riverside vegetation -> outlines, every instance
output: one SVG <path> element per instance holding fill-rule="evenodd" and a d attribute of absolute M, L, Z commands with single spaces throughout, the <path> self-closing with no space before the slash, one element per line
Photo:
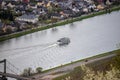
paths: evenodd
<path fill-rule="evenodd" d="M 32 75 L 36 73 L 41 73 L 42 71 L 42 67 L 37 67 L 35 72 L 33 71 L 31 67 L 24 69 L 23 74 L 22 72 L 21 76 L 27 77 Z"/>
<path fill-rule="evenodd" d="M 113 52 L 117 55 L 115 57 L 111 58 L 108 60 L 101 61 L 93 63 L 92 63 L 85 65 L 84 65 L 77 67 L 71 72 L 65 75 L 58 77 L 52 80 L 120 80 L 120 50 L 117 50 Z"/>

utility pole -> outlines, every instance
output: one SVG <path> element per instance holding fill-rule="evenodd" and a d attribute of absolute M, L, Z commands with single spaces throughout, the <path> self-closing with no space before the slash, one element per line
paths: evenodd
<path fill-rule="evenodd" d="M 4 63 L 4 73 L 6 73 L 6 59 L 2 60 L 1 59 L 0 63 Z"/>
<path fill-rule="evenodd" d="M 4 73 L 6 73 L 6 59 L 4 59 Z"/>
<path fill-rule="evenodd" d="M 2 60 L 1 59 L 0 63 L 4 63 L 4 74 L 6 74 L 6 59 Z M 0 79 L 5 80 L 7 80 L 6 76 L 4 75 L 2 75 L 2 77 Z"/>

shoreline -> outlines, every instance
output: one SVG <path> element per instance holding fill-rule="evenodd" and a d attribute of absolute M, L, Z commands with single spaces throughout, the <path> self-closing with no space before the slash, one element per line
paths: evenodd
<path fill-rule="evenodd" d="M 44 77 L 49 75 L 53 75 L 58 73 L 59 75 L 59 73 L 62 74 L 63 73 L 67 73 L 74 69 L 75 67 L 79 67 L 77 66 L 76 65 L 76 64 L 80 66 L 80 65 L 89 63 L 94 62 L 98 60 L 99 62 L 99 60 L 103 60 L 107 58 L 116 56 L 117 54 L 118 51 L 119 53 L 120 49 L 116 49 L 116 50 L 111 51 L 100 54 L 90 57 L 83 59 L 68 63 L 64 64 L 60 66 L 55 67 L 41 72 L 42 73 L 35 73 L 30 76 L 31 78 L 40 79 Z M 68 69 L 69 67 L 69 70 L 66 70 L 66 67 Z M 74 67 L 71 67 L 72 66 Z"/>
<path fill-rule="evenodd" d="M 73 64 L 79 63 L 80 62 L 89 62 L 89 60 L 91 60 L 103 57 L 116 54 L 117 51 L 120 51 L 120 49 L 117 49 L 115 50 L 103 53 L 96 55 L 83 59 L 78 60 L 69 62 L 70 63 L 62 64 L 59 66 L 54 67 L 46 70 L 44 70 L 39 74 L 43 74 L 48 72 L 54 70 L 64 67 L 69 66 Z M 34 73 L 33 76 L 35 76 L 36 75 L 40 73 Z M 87 60 L 88 61 L 86 61 L 86 60 Z"/>
<path fill-rule="evenodd" d="M 48 24 L 47 26 L 38 27 L 33 29 L 25 30 L 27 31 L 18 32 L 10 34 L 4 36 L 0 36 L 0 42 L 10 39 L 22 36 L 28 34 L 33 33 L 39 31 L 45 30 L 51 28 L 57 27 L 60 26 L 74 22 L 79 21 L 90 18 L 101 15 L 109 13 L 105 11 L 107 10 L 101 10 L 103 11 L 95 12 L 91 13 L 77 17 L 63 20 L 64 21 L 57 22 L 52 24 Z M 112 10 L 109 12 L 118 11 L 120 10 L 120 6 L 116 6 L 109 9 Z"/>

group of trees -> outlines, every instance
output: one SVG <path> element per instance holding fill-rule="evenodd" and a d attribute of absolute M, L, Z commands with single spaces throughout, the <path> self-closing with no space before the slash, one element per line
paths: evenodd
<path fill-rule="evenodd" d="M 42 68 L 41 67 L 37 67 L 35 72 L 31 69 L 33 68 L 28 67 L 30 68 L 24 69 L 24 70 L 22 74 L 21 75 L 25 77 L 27 77 L 33 75 L 35 73 L 41 73 L 42 72 Z"/>
<path fill-rule="evenodd" d="M 11 21 L 14 21 L 14 17 L 12 11 L 8 10 L 0 10 L 0 18 L 3 23 L 7 23 Z"/>

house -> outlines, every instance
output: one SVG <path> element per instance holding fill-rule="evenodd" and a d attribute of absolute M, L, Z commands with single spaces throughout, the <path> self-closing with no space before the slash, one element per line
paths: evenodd
<path fill-rule="evenodd" d="M 25 10 L 26 7 L 25 6 L 20 4 L 21 5 L 17 5 L 15 9 L 16 13 L 20 13 L 24 14 L 26 9 Z"/>
<path fill-rule="evenodd" d="M 4 1 L 1 2 L 1 7 L 3 8 L 6 4 L 6 2 Z"/>
<path fill-rule="evenodd" d="M 2 30 L 3 24 L 4 23 L 0 22 L 0 32 Z"/>
<path fill-rule="evenodd" d="M 14 8 L 16 6 L 11 4 L 12 3 L 8 3 L 7 6 L 11 8 Z"/>
<path fill-rule="evenodd" d="M 34 9 L 32 12 L 37 15 L 46 14 L 46 12 L 44 8 L 37 8 L 39 9 Z"/>
<path fill-rule="evenodd" d="M 91 0 L 83 0 L 90 4 L 94 2 Z"/>
<path fill-rule="evenodd" d="M 71 10 L 74 11 L 76 13 L 78 13 L 80 10 L 77 8 L 75 7 Z"/>
<path fill-rule="evenodd" d="M 0 22 L 0 36 L 3 35 L 3 24 L 4 23 Z"/>
<path fill-rule="evenodd" d="M 31 3 L 29 4 L 30 8 L 35 9 L 37 9 L 37 5 L 33 3 Z"/>
<path fill-rule="evenodd" d="M 17 31 L 17 27 L 13 27 L 12 25 L 8 24 L 3 27 L 2 28 L 2 32 L 5 33 L 12 33 Z"/>
<path fill-rule="evenodd" d="M 58 13 L 54 13 L 50 16 L 53 18 L 55 18 L 59 20 L 61 19 L 61 15 Z"/>
<path fill-rule="evenodd" d="M 102 5 L 97 5 L 97 9 L 99 10 L 103 10 L 105 7 Z"/>
<path fill-rule="evenodd" d="M 16 18 L 16 20 L 26 22 L 33 23 L 37 23 L 38 21 L 38 16 L 37 16 L 33 14 L 24 14 L 21 16 Z"/>
<path fill-rule="evenodd" d="M 89 11 L 88 8 L 83 8 L 83 12 L 86 13 L 90 12 Z"/>
<path fill-rule="evenodd" d="M 23 3 L 29 3 L 31 1 L 29 0 L 22 0 Z"/>
<path fill-rule="evenodd" d="M 71 17 L 73 15 L 73 11 L 70 9 L 66 10 L 63 11 L 63 12 L 66 17 Z"/>

